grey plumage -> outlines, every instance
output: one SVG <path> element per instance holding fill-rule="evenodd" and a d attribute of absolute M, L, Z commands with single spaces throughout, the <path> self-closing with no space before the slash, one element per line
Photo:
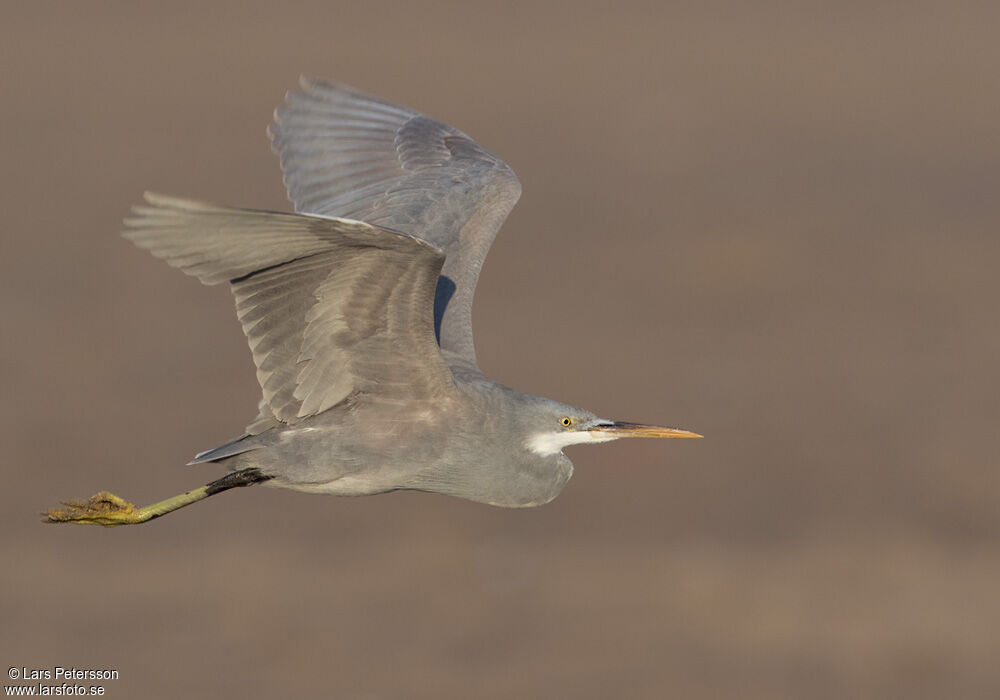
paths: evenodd
<path fill-rule="evenodd" d="M 542 399 L 528 398 L 485 378 L 460 355 L 438 350 L 431 311 L 444 254 L 439 248 L 411 236 L 358 221 L 327 217 L 234 209 L 146 193 L 146 204 L 134 207 L 124 235 L 142 248 L 209 285 L 228 280 L 236 299 L 237 313 L 249 342 L 263 394 L 259 415 L 242 438 L 197 456 L 193 463 L 224 461 L 230 469 L 256 468 L 272 477 L 273 484 L 306 491 L 348 494 L 374 493 L 400 488 L 432 490 L 506 506 L 537 505 L 554 497 L 572 474 L 572 465 L 560 452 L 543 458 L 511 448 L 507 439 L 529 415 L 553 411 L 592 420 L 592 415 Z M 495 485 L 497 463 L 523 463 Z M 444 360 L 452 357 L 460 386 Z"/>
<path fill-rule="evenodd" d="M 303 77 L 301 92 L 288 93 L 286 105 L 275 112 L 275 119 L 268 131 L 280 160 L 288 193 L 297 211 L 356 219 L 414 235 L 442 249 L 447 256 L 441 275 L 440 295 L 451 295 L 443 311 L 439 307 L 441 347 L 476 365 L 471 322 L 472 300 L 481 267 L 495 235 L 520 196 L 522 185 L 509 167 L 462 132 L 416 112 L 343 86 Z"/>
<path fill-rule="evenodd" d="M 255 433 L 280 424 L 292 424 L 333 407 L 354 391 L 403 399 L 431 399 L 454 383 L 437 349 L 429 313 L 444 255 L 438 248 L 417 238 L 358 221 L 324 217 L 232 209 L 146 193 L 147 206 L 135 206 L 124 235 L 142 248 L 209 285 L 229 280 L 236 301 L 237 313 L 249 342 L 263 394 L 260 417 L 247 432 Z"/>
<path fill-rule="evenodd" d="M 520 195 L 520 184 L 508 166 L 459 131 L 413 111 L 342 86 L 304 79 L 301 92 L 289 94 L 268 132 L 280 159 L 289 196 L 299 214 L 234 209 L 148 193 L 126 222 L 126 238 L 207 285 L 229 282 L 263 390 L 258 414 L 240 438 L 196 456 L 192 463 L 219 462 L 235 475 L 138 511 L 110 494 L 99 494 L 80 511 L 51 511 L 49 520 L 114 524 L 142 522 L 228 488 L 260 482 L 308 492 L 361 495 L 400 489 L 433 491 L 501 506 L 536 506 L 555 498 L 573 473 L 563 447 L 630 437 L 700 437 L 688 431 L 604 420 L 587 411 L 509 389 L 482 375 L 476 362 L 471 329 L 472 299 L 482 263 L 496 232 Z M 108 502 L 122 512 L 107 514 Z"/>

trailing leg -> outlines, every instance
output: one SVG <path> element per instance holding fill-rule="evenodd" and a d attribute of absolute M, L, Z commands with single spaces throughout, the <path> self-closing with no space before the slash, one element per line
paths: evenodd
<path fill-rule="evenodd" d="M 232 488 L 247 486 L 273 478 L 256 468 L 247 468 L 226 475 L 201 487 L 147 506 L 140 508 L 107 491 L 101 491 L 85 501 L 64 501 L 65 509 L 53 509 L 46 512 L 43 522 L 60 523 L 96 524 L 107 527 L 143 523 Z"/>

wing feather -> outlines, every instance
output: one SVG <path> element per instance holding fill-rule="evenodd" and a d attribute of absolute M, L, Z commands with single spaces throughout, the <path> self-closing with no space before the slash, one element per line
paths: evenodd
<path fill-rule="evenodd" d="M 462 132 L 412 110 L 341 85 L 303 78 L 302 91 L 289 93 L 268 131 L 281 163 L 285 185 L 297 211 L 356 219 L 408 233 L 443 249 L 447 255 L 441 275 L 445 280 L 435 304 L 441 347 L 476 365 L 471 326 L 472 299 L 482 263 L 500 226 L 520 196 L 520 183 L 509 167 Z"/>
<path fill-rule="evenodd" d="M 210 285 L 229 280 L 236 300 L 237 314 L 248 340 L 263 395 L 259 417 L 248 429 L 248 433 L 260 432 L 278 421 L 289 423 L 325 411 L 357 391 L 399 400 L 445 394 L 454 386 L 434 339 L 432 309 L 436 283 L 445 256 L 439 249 L 414 237 L 353 220 L 223 208 L 203 203 L 147 194 L 148 206 L 135 206 L 124 235 L 159 258 Z"/>

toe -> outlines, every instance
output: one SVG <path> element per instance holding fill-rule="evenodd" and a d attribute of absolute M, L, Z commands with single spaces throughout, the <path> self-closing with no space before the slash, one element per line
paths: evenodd
<path fill-rule="evenodd" d="M 85 501 L 68 501 L 63 504 L 66 508 L 48 510 L 44 521 L 52 523 L 70 522 L 109 525 L 124 524 L 132 521 L 136 515 L 137 509 L 133 504 L 107 491 L 101 491 Z"/>

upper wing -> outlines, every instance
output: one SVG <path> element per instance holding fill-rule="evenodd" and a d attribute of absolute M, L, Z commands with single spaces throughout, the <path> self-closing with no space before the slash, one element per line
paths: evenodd
<path fill-rule="evenodd" d="M 475 364 L 471 324 L 472 299 L 482 263 L 500 226 L 520 196 L 521 186 L 511 168 L 459 131 L 411 110 L 343 86 L 302 78 L 302 92 L 288 93 L 286 106 L 278 109 L 268 132 L 281 162 L 285 185 L 297 211 L 355 219 L 409 233 L 442 248 L 447 255 L 435 299 L 435 323 L 441 346 Z"/>
<path fill-rule="evenodd" d="M 226 208 L 146 193 L 147 206 L 135 206 L 124 235 L 142 248 L 209 285 L 229 280 L 236 298 L 237 312 L 251 348 L 263 394 L 261 418 L 248 432 L 257 432 L 267 426 L 270 416 L 287 423 L 324 411 L 356 391 L 402 400 L 445 394 L 454 384 L 435 342 L 431 312 L 437 278 L 444 259 L 443 252 L 419 239 L 357 221 Z"/>

